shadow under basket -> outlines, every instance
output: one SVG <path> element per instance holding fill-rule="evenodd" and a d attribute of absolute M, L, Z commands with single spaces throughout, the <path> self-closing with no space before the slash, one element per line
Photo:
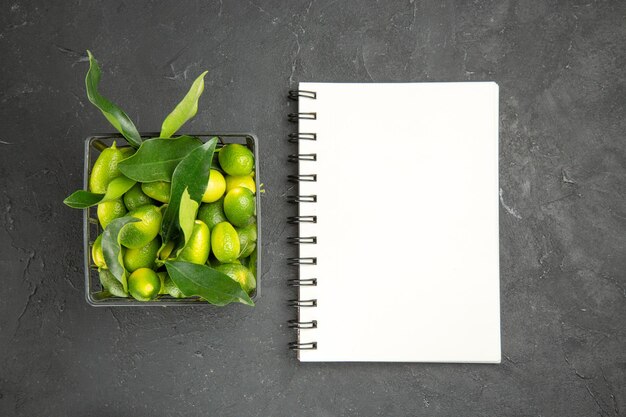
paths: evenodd
<path fill-rule="evenodd" d="M 138 301 L 131 297 L 125 298 L 111 296 L 104 292 L 100 282 L 98 270 L 91 260 L 91 251 L 94 241 L 103 231 L 97 219 L 97 206 L 83 210 L 85 289 L 86 301 L 93 306 L 111 306 L 115 307 L 128 306 L 169 306 L 192 305 L 212 305 L 198 297 L 176 298 L 166 295 L 159 295 L 156 299 L 144 302 Z M 204 142 L 214 137 L 218 138 L 218 149 L 227 144 L 236 143 L 247 146 L 253 153 L 255 160 L 254 176 L 257 193 L 255 197 L 257 233 L 257 251 L 256 272 L 261 271 L 261 249 L 262 245 L 261 228 L 261 210 L 259 194 L 260 187 L 259 172 L 258 140 L 255 135 L 248 133 L 203 133 L 199 134 L 187 134 L 197 137 Z M 93 164 L 103 149 L 111 146 L 114 140 L 119 148 L 129 146 L 127 141 L 119 134 L 102 134 L 88 137 L 85 141 L 84 156 L 84 176 L 83 189 L 88 190 L 88 180 Z M 256 276 L 256 288 L 250 296 L 255 302 L 260 293 L 260 277 Z M 159 133 L 140 133 L 143 139 L 158 137 Z"/>

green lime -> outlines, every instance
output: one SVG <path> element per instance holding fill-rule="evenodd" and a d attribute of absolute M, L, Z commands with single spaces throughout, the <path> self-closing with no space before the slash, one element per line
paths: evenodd
<path fill-rule="evenodd" d="M 129 292 L 132 296 L 134 298 L 139 301 L 148 301 L 154 299 L 159 293 L 161 285 L 161 281 L 156 272 L 148 268 L 140 268 L 133 272 L 128 278 L 128 286 Z"/>
<path fill-rule="evenodd" d="M 221 199 L 212 203 L 205 204 L 201 204 L 201 205 L 198 211 L 197 218 L 202 221 L 212 230 L 215 225 L 219 223 L 227 221 L 223 208 L 223 199 Z"/>
<path fill-rule="evenodd" d="M 249 189 L 242 187 L 237 187 L 227 193 L 224 199 L 224 211 L 227 218 L 233 225 L 240 227 L 248 225 L 255 212 L 255 203 L 254 194 Z"/>
<path fill-rule="evenodd" d="M 253 274 L 244 266 L 240 264 L 223 264 L 215 268 L 215 269 L 227 275 L 234 280 L 238 282 L 245 291 L 250 295 L 256 287 L 256 280 Z"/>
<path fill-rule="evenodd" d="M 118 167 L 119 162 L 131 155 L 134 151 L 130 148 L 117 148 L 116 144 L 114 141 L 111 147 L 104 149 L 93 165 L 89 179 L 89 189 L 91 192 L 103 194 L 105 193 L 108 185 L 111 180 L 122 175 Z"/>
<path fill-rule="evenodd" d="M 256 275 L 257 257 L 257 252 L 259 249 L 258 247 L 253 250 L 248 259 L 248 269 L 253 273 L 251 274 L 255 276 L 256 279 L 257 273 Z"/>
<path fill-rule="evenodd" d="M 161 211 L 156 206 L 150 205 L 145 205 L 129 213 L 130 216 L 140 219 L 142 221 L 127 224 L 121 229 L 119 237 L 119 242 L 124 246 L 131 249 L 137 249 L 146 245 L 154 239 L 158 234 L 161 226 L 162 216 Z"/>
<path fill-rule="evenodd" d="M 240 176 L 234 176 L 228 175 L 225 177 L 226 189 L 226 193 L 227 193 L 234 188 L 239 187 L 243 187 L 247 188 L 254 193 L 256 192 L 255 180 L 253 179 L 252 175 Z"/>
<path fill-rule="evenodd" d="M 227 222 L 222 222 L 215 226 L 211 233 L 211 244 L 212 252 L 220 263 L 227 263 L 235 261 L 238 257 L 240 250 L 240 245 L 237 233 L 233 226 Z"/>
<path fill-rule="evenodd" d="M 223 264 L 223 263 L 218 260 L 214 255 L 215 254 L 211 254 L 206 264 L 209 266 L 214 268 Z M 236 259 L 228 263 L 230 263 L 241 264 L 242 262 L 238 259 Z"/>
<path fill-rule="evenodd" d="M 104 290 L 108 291 L 112 295 L 118 297 L 127 297 L 128 295 L 124 290 L 122 283 L 116 279 L 114 275 L 110 271 L 102 268 L 99 272 L 99 276 L 100 282 Z"/>
<path fill-rule="evenodd" d="M 160 271 L 156 273 L 160 280 L 160 286 L 159 295 L 167 294 L 167 292 L 165 286 L 165 280 L 167 279 L 168 275 L 169 274 L 165 271 Z"/>
<path fill-rule="evenodd" d="M 234 176 L 245 176 L 250 174 L 254 166 L 254 155 L 246 146 L 239 144 L 229 144 L 220 149 L 218 157 L 221 168 L 228 174 Z"/>
<path fill-rule="evenodd" d="M 175 284 L 166 272 L 165 274 L 164 281 L 164 286 L 163 293 L 169 294 L 171 296 L 175 298 L 184 298 L 185 296 Z"/>
<path fill-rule="evenodd" d="M 98 204 L 97 209 L 97 216 L 100 223 L 103 229 L 113 220 L 117 218 L 123 217 L 127 212 L 126 208 L 124 204 L 121 199 L 115 199 Z"/>
<path fill-rule="evenodd" d="M 174 241 L 169 241 L 161 250 L 159 254 L 159 259 L 163 260 L 167 259 L 171 255 L 174 248 L 175 248 L 175 244 Z"/>
<path fill-rule="evenodd" d="M 124 195 L 123 200 L 125 205 L 127 209 L 131 211 L 144 205 L 152 204 L 152 200 L 142 191 L 141 184 L 137 183 L 128 191 Z"/>
<path fill-rule="evenodd" d="M 220 199 L 223 195 L 225 191 L 226 185 L 224 177 L 219 171 L 212 169 L 211 168 L 207 187 L 202 198 L 202 202 L 209 203 L 214 202 Z"/>
<path fill-rule="evenodd" d="M 204 264 L 207 260 L 209 255 L 211 242 L 209 229 L 206 224 L 199 220 L 195 220 L 192 233 L 186 245 L 178 256 L 179 260 L 185 261 L 197 264 Z"/>
<path fill-rule="evenodd" d="M 123 262 L 127 271 L 132 272 L 140 268 L 154 268 L 158 250 L 159 250 L 161 244 L 159 236 L 143 247 L 132 249 L 125 249 L 123 256 Z"/>
<path fill-rule="evenodd" d="M 256 247 L 257 235 L 257 226 L 256 222 L 255 222 L 241 228 L 236 228 L 238 235 L 240 243 L 240 252 L 239 258 L 246 258 L 253 252 Z"/>
<path fill-rule="evenodd" d="M 93 244 L 91 253 L 92 255 L 92 259 L 95 265 L 99 268 L 107 268 L 103 255 L 101 242 L 102 240 L 102 233 L 96 239 Z"/>
<path fill-rule="evenodd" d="M 251 254 L 248 261 L 248 267 L 251 273 L 256 277 L 257 277 L 257 254 L 258 248 L 255 248 L 255 249 Z"/>
<path fill-rule="evenodd" d="M 163 203 L 168 203 L 170 199 L 171 189 L 171 183 L 162 181 L 156 181 L 158 182 L 142 183 L 141 188 L 145 194 L 153 199 Z"/>
<path fill-rule="evenodd" d="M 256 243 L 252 242 L 254 243 L 247 243 L 247 245 L 243 247 L 242 246 L 242 251 L 240 255 L 240 259 L 243 259 L 248 257 L 256 248 Z"/>

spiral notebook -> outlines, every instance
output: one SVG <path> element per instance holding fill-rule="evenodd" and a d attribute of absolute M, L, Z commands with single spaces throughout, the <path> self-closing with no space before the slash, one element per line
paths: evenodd
<path fill-rule="evenodd" d="M 298 132 L 289 136 L 299 149 L 289 159 L 298 162 L 298 174 L 289 177 L 299 184 L 299 191 L 289 199 L 299 205 L 298 215 L 288 220 L 298 224 L 299 234 L 289 241 L 299 245 L 299 256 L 289 260 L 295 271 L 290 283 L 298 288 L 299 298 L 291 301 L 299 316 L 290 322 L 299 335 L 290 347 L 298 352 L 299 361 L 454 362 L 463 363 L 500 363 L 500 341 L 498 191 L 498 85 L 492 82 L 463 82 L 459 83 L 299 83 L 299 89 L 290 92 L 290 98 L 298 100 L 298 109 L 289 119 L 298 123 Z"/>

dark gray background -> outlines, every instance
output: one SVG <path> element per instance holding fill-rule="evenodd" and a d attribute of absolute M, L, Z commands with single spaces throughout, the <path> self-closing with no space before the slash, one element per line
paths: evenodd
<path fill-rule="evenodd" d="M 110 1 L 24 2 L 2 1 L 0 17 L 0 294 L 0 415 L 152 416 L 159 415 L 269 416 L 472 415 L 586 416 L 626 414 L 626 206 L 625 86 L 626 2 L 540 2 L 536 1 L 452 2 L 396 1 L 182 2 Z M 285 161 L 294 150 L 285 138 L 292 129 L 285 116 L 295 106 L 286 100 L 287 90 L 299 81 L 434 81 L 495 80 L 500 86 L 502 365 L 386 364 L 299 364 L 286 345 L 295 335 L 284 323 L 295 315 L 285 302 L 296 293 L 285 284 L 291 273 L 284 260 L 296 252 L 284 242 L 295 230 L 284 222 L 295 210 L 283 200 L 290 187 L 284 178 L 296 168 Z M 83 50 L 90 48 L 103 66 L 102 92 L 126 109 L 141 131 L 154 131 L 200 71 L 208 70 L 206 90 L 196 119 L 185 128 L 189 131 L 253 131 L 260 137 L 264 240 L 261 296 L 257 307 L 199 308 L 96 309 L 88 306 L 83 297 L 81 213 L 61 205 L 62 199 L 82 184 L 82 139 L 91 133 L 112 130 L 86 99 L 83 81 L 87 68 Z M 372 192 L 373 204 L 385 204 L 384 189 Z"/>

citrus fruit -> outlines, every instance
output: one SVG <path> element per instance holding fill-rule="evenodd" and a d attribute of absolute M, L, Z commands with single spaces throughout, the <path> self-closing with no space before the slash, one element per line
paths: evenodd
<path fill-rule="evenodd" d="M 209 255 L 211 242 L 209 229 L 206 224 L 199 220 L 195 220 L 192 233 L 187 243 L 178 256 L 179 260 L 185 261 L 197 264 L 204 264 L 207 260 Z"/>
<path fill-rule="evenodd" d="M 251 175 L 239 176 L 234 176 L 228 175 L 225 177 L 226 189 L 227 193 L 234 188 L 239 187 L 244 187 L 255 193 L 256 189 L 255 182 Z"/>
<path fill-rule="evenodd" d="M 157 237 L 144 246 L 136 249 L 125 249 L 123 256 L 123 262 L 127 271 L 132 272 L 140 268 L 154 268 L 158 250 L 159 250 L 161 242 L 159 237 Z"/>
<path fill-rule="evenodd" d="M 209 203 L 214 202 L 218 200 L 223 196 L 226 186 L 225 180 L 222 174 L 216 170 L 212 169 L 211 168 L 207 187 L 204 193 L 202 198 L 202 202 Z"/>
<path fill-rule="evenodd" d="M 212 230 L 215 225 L 219 223 L 227 221 L 226 217 L 223 210 L 223 199 L 221 199 L 212 203 L 205 204 L 201 204 L 201 205 L 198 211 L 197 218 L 202 221 Z"/>
<path fill-rule="evenodd" d="M 171 184 L 167 182 L 161 181 L 145 183 L 141 183 L 141 189 L 145 194 L 153 199 L 163 203 L 168 203 L 170 199 L 171 188 Z"/>
<path fill-rule="evenodd" d="M 141 188 L 141 184 L 137 183 L 128 191 L 124 195 L 123 200 L 125 205 L 128 210 L 132 211 L 141 206 L 151 204 L 152 200 L 143 192 Z"/>
<path fill-rule="evenodd" d="M 99 271 L 99 276 L 100 282 L 104 290 L 108 291 L 111 295 L 119 297 L 127 297 L 128 294 L 125 292 L 122 283 L 116 279 L 114 275 L 108 270 L 104 269 Z"/>
<path fill-rule="evenodd" d="M 219 262 L 224 263 L 234 262 L 238 257 L 240 249 L 239 239 L 236 231 L 230 223 L 226 222 L 223 222 L 216 225 L 211 232 L 211 247 L 213 253 Z"/>
<path fill-rule="evenodd" d="M 161 292 L 168 294 L 173 297 L 176 298 L 184 298 L 185 296 L 175 284 L 173 281 L 166 272 L 162 273 L 165 274 L 164 279 L 164 288 Z"/>
<path fill-rule="evenodd" d="M 129 213 L 130 216 L 140 219 L 141 221 L 127 224 L 121 229 L 119 237 L 119 242 L 124 246 L 131 249 L 137 249 L 146 245 L 154 239 L 158 234 L 160 229 L 162 218 L 161 212 L 155 205 L 145 205 Z"/>
<path fill-rule="evenodd" d="M 251 273 L 256 277 L 257 277 L 257 254 L 258 248 L 256 248 L 251 254 L 248 261 L 248 267 Z"/>
<path fill-rule="evenodd" d="M 240 258 L 241 259 L 247 258 L 256 248 L 256 243 L 252 242 L 253 243 L 248 242 L 246 246 L 243 246 L 241 251 Z"/>
<path fill-rule="evenodd" d="M 167 294 L 167 292 L 165 288 L 165 281 L 168 276 L 167 272 L 165 271 L 161 271 L 156 273 L 159 278 L 160 282 L 160 286 L 159 295 L 166 294 Z"/>
<path fill-rule="evenodd" d="M 209 266 L 214 268 L 218 266 L 224 264 L 218 260 L 212 253 L 206 263 Z M 241 261 L 238 259 L 236 259 L 228 263 L 232 263 L 241 264 Z"/>
<path fill-rule="evenodd" d="M 92 247 L 92 259 L 95 265 L 99 268 L 106 268 L 106 264 L 104 258 L 101 244 L 102 238 L 102 234 L 96 238 Z"/>
<path fill-rule="evenodd" d="M 162 260 L 169 258 L 175 246 L 175 245 L 174 241 L 169 241 L 161 250 L 159 254 L 159 258 Z"/>
<path fill-rule="evenodd" d="M 234 225 L 240 227 L 246 226 L 250 221 L 255 212 L 255 205 L 254 194 L 249 189 L 242 187 L 237 187 L 227 193 L 224 199 L 224 212 L 228 220 Z"/>
<path fill-rule="evenodd" d="M 118 167 L 119 162 L 131 155 L 134 151 L 130 148 L 117 148 L 116 144 L 114 141 L 111 147 L 104 149 L 93 165 L 89 179 L 89 189 L 91 192 L 103 194 L 105 193 L 108 185 L 111 180 L 122 175 Z"/>
<path fill-rule="evenodd" d="M 134 298 L 139 301 L 148 301 L 154 299 L 159 293 L 161 285 L 161 281 L 156 272 L 148 268 L 140 268 L 133 272 L 128 278 L 128 286 L 129 292 L 132 296 Z"/>
<path fill-rule="evenodd" d="M 124 204 L 121 199 L 115 199 L 98 204 L 97 209 L 97 216 L 101 226 L 104 228 L 113 220 L 117 218 L 123 217 L 127 212 L 126 208 Z"/>
<path fill-rule="evenodd" d="M 238 264 L 230 263 L 232 264 L 223 264 L 215 268 L 217 270 L 227 275 L 232 279 L 238 282 L 245 291 L 250 295 L 256 287 L 256 280 L 254 276 L 244 265 Z"/>
<path fill-rule="evenodd" d="M 234 176 L 245 176 L 250 174 L 254 166 L 254 156 L 250 150 L 246 146 L 239 144 L 228 144 L 219 151 L 218 157 L 221 168 L 228 174 Z"/>
<path fill-rule="evenodd" d="M 257 233 L 257 227 L 256 222 L 241 228 L 235 228 L 238 234 L 240 245 L 240 252 L 239 258 L 244 258 L 249 256 L 253 252 L 256 247 Z"/>

